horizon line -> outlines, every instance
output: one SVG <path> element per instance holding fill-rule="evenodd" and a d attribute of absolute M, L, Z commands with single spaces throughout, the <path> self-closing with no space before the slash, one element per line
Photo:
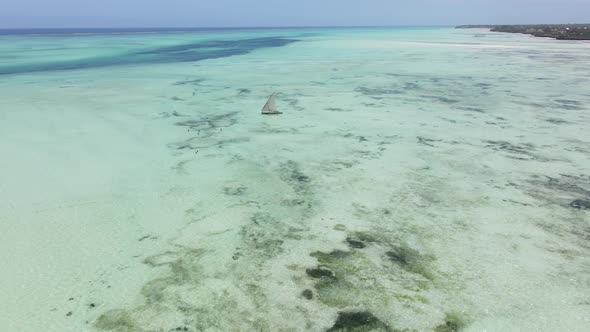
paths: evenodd
<path fill-rule="evenodd" d="M 180 27 L 168 26 L 133 26 L 119 27 L 115 26 L 109 27 L 95 27 L 91 26 L 79 27 L 5 27 L 0 27 L 0 30 L 12 30 L 35 29 L 44 29 L 48 30 L 55 29 L 274 29 L 303 28 L 376 28 L 399 27 L 453 27 L 458 25 L 446 24 L 434 24 L 430 25 L 312 25 L 308 26 L 304 25 L 276 26 L 184 26 Z"/>
<path fill-rule="evenodd" d="M 103 29 L 280 29 L 303 28 L 374 28 L 419 27 L 447 27 L 470 26 L 487 26 L 510 25 L 586 25 L 590 25 L 590 23 L 578 23 L 570 22 L 568 23 L 511 23 L 489 24 L 485 23 L 449 24 L 420 24 L 414 25 L 410 24 L 396 25 L 308 25 L 268 26 L 182 26 L 178 27 L 170 26 L 124 26 L 120 27 L 114 26 L 110 27 L 82 26 L 76 27 L 72 26 L 56 27 L 0 27 L 0 30 L 24 30 L 31 29 L 43 30 L 92 29 L 98 30 Z"/>

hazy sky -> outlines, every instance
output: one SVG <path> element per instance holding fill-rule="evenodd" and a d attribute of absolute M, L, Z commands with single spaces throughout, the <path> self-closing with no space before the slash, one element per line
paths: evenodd
<path fill-rule="evenodd" d="M 0 0 L 0 28 L 39 27 L 206 27 L 287 26 L 428 25 L 442 25 L 500 23 L 590 23 L 590 0 L 379 0 L 91 0 Z"/>

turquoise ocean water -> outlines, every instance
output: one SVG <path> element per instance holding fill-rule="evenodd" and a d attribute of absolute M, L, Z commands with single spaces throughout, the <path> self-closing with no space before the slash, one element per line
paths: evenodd
<path fill-rule="evenodd" d="M 0 31 L 0 291 L 0 331 L 588 331 L 590 327 L 590 211 L 584 208 L 590 198 L 590 43 L 561 41 L 480 29 L 411 28 L 120 30 L 44 30 Z M 259 112 L 270 94 L 276 92 L 280 116 L 262 116 Z"/>

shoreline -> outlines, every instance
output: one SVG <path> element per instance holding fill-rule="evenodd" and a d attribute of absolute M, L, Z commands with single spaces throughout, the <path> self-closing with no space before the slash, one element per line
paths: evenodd
<path fill-rule="evenodd" d="M 526 34 L 538 37 L 547 37 L 559 40 L 590 40 L 590 24 L 539 24 L 537 25 L 461 25 L 456 27 L 456 29 L 488 28 L 493 32 L 518 33 Z"/>

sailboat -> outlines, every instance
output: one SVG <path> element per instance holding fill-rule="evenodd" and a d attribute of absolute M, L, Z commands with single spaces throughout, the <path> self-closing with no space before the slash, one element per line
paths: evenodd
<path fill-rule="evenodd" d="M 282 114 L 282 112 L 277 111 L 276 106 L 276 100 L 275 102 L 276 93 L 273 93 L 269 98 L 262 110 L 262 114 L 269 115 Z"/>

